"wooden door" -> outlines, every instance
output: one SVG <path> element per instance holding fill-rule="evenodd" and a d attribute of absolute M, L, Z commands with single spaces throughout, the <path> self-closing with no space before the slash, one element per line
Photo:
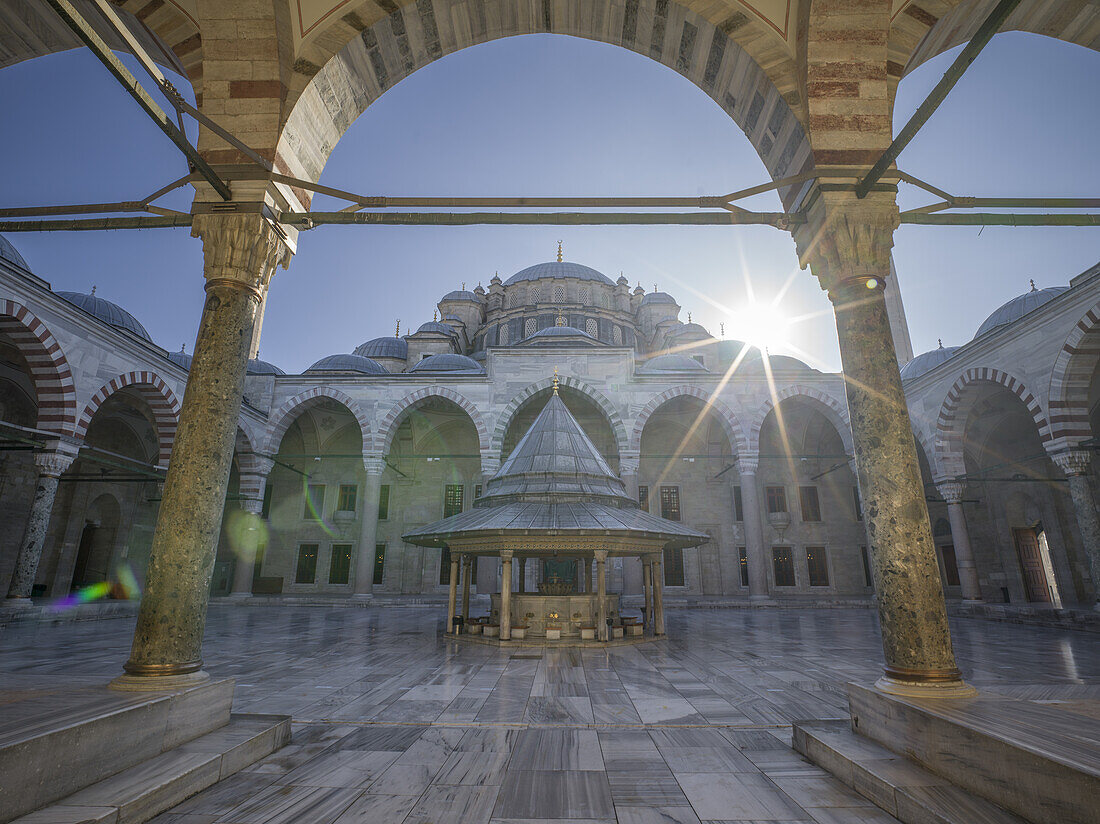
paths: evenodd
<path fill-rule="evenodd" d="M 1025 585 L 1028 602 L 1051 602 L 1051 597 L 1042 561 L 1038 539 L 1034 529 L 1026 528 L 1013 528 L 1013 534 Z"/>

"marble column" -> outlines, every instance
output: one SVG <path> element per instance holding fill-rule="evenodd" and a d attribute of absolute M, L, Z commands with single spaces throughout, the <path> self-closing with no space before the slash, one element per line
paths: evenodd
<path fill-rule="evenodd" d="M 896 694 L 960 697 L 974 694 L 974 689 L 963 683 L 954 657 L 942 587 L 906 401 L 902 387 L 884 291 L 890 271 L 890 250 L 898 217 L 893 192 L 882 189 L 860 200 L 848 191 L 817 188 L 811 196 L 806 223 L 794 232 L 802 261 L 808 262 L 834 306 L 859 483 L 871 546 L 885 664 L 878 688 Z"/>
<path fill-rule="evenodd" d="M 1083 542 L 1093 584 L 1094 594 L 1100 595 L 1100 519 L 1097 514 L 1096 504 L 1089 479 L 1089 472 L 1091 456 L 1087 450 L 1075 449 L 1053 455 L 1053 460 L 1066 475 L 1078 526 Z M 1100 600 L 1094 607 L 1100 610 Z"/>
<path fill-rule="evenodd" d="M 482 556 L 477 566 L 477 577 L 476 584 L 478 593 L 496 593 L 497 572 L 499 559 L 494 556 Z M 481 451 L 481 482 L 484 495 L 488 482 L 499 469 L 499 457 L 495 457 L 487 451 Z"/>
<path fill-rule="evenodd" d="M 259 542 L 261 533 L 263 500 L 268 476 L 275 463 L 269 459 L 256 456 L 254 459 L 261 471 L 253 474 L 242 474 L 239 488 L 253 490 L 253 495 L 241 498 L 239 503 L 241 510 L 252 515 L 238 546 L 232 589 L 230 598 L 241 599 L 251 597 L 255 570 L 256 557 L 259 551 Z"/>
<path fill-rule="evenodd" d="M 448 601 L 447 620 L 445 628 L 445 633 L 449 633 L 453 632 L 453 620 L 456 614 L 457 587 L 458 581 L 458 570 L 459 566 L 457 556 L 452 555 L 450 560 L 449 579 Z"/>
<path fill-rule="evenodd" d="M 357 601 L 368 601 L 372 599 L 381 483 L 386 466 L 384 458 L 378 455 L 364 455 L 364 466 L 366 473 L 366 483 L 353 597 Z"/>
<path fill-rule="evenodd" d="M 474 559 L 469 555 L 463 555 L 463 564 L 462 583 L 463 587 L 462 600 L 462 615 L 465 623 L 470 622 L 470 598 L 471 576 L 473 569 Z"/>
<path fill-rule="evenodd" d="M 598 550 L 594 552 L 596 567 L 597 591 L 597 638 L 602 641 L 608 641 L 608 629 L 606 625 L 606 572 L 607 550 Z"/>
<path fill-rule="evenodd" d="M 651 576 L 653 589 L 654 609 L 654 636 L 662 636 L 666 635 L 665 624 L 665 618 L 663 608 L 663 591 L 664 581 L 662 561 L 662 556 L 658 555 L 654 557 Z"/>
<path fill-rule="evenodd" d="M 591 559 L 585 557 L 582 562 L 582 574 L 581 572 L 582 582 L 581 591 L 585 593 L 591 593 Z"/>
<path fill-rule="evenodd" d="M 30 599 L 51 517 L 60 477 L 75 460 L 78 446 L 55 441 L 46 449 L 34 454 L 33 459 L 38 474 L 30 511 L 4 605 L 8 607 L 31 606 Z"/>
<path fill-rule="evenodd" d="M 502 565 L 502 576 L 500 610 L 500 623 L 499 636 L 501 640 L 510 640 L 511 622 L 511 598 L 513 583 L 512 575 L 513 561 L 513 551 L 501 551 Z"/>
<path fill-rule="evenodd" d="M 113 688 L 128 690 L 168 689 L 205 680 L 201 654 L 209 589 L 241 405 L 246 366 L 258 309 L 276 266 L 289 263 L 290 251 L 281 228 L 258 213 L 204 214 L 195 214 L 191 233 L 203 239 L 206 297 L 155 530 L 130 657 Z"/>
<path fill-rule="evenodd" d="M 767 600 L 769 596 L 767 568 L 768 561 L 764 538 L 762 515 L 758 492 L 757 474 L 759 458 L 757 453 L 738 455 L 737 463 L 739 472 L 742 504 L 743 522 L 746 546 L 746 558 L 748 567 L 750 600 Z"/>
<path fill-rule="evenodd" d="M 652 591 L 652 566 L 648 559 L 642 557 L 643 579 L 644 627 L 649 629 L 653 624 Z"/>
<path fill-rule="evenodd" d="M 627 495 L 637 502 L 638 498 L 640 455 L 636 452 L 623 452 L 620 457 L 620 476 L 626 487 Z M 643 585 L 642 561 L 637 557 L 625 557 L 621 559 L 622 567 L 622 595 L 637 595 L 642 593 Z"/>
<path fill-rule="evenodd" d="M 947 503 L 948 515 L 960 581 L 963 602 L 977 603 L 982 601 L 981 588 L 970 541 L 968 527 L 962 505 L 965 485 L 960 482 L 943 482 L 936 485 L 937 490 Z"/>

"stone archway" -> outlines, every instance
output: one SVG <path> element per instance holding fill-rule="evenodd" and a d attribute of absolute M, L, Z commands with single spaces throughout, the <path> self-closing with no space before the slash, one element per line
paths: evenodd
<path fill-rule="evenodd" d="M 1089 393 L 1091 379 L 1100 361 L 1100 302 L 1089 310 L 1073 328 L 1058 354 L 1052 373 L 1049 391 L 1050 422 L 1052 439 L 1065 447 L 1074 447 L 1092 435 L 1089 412 Z"/>
<path fill-rule="evenodd" d="M 24 306 L 12 300 L 4 299 L 0 301 L 0 330 L 10 338 L 26 361 L 35 391 L 37 406 L 37 428 L 59 434 L 73 434 L 77 424 L 76 413 L 76 393 L 71 369 L 60 345 L 46 325 Z"/>
<path fill-rule="evenodd" d="M 272 417 L 266 438 L 264 450 L 267 454 L 272 455 L 278 452 L 284 435 L 297 417 L 306 409 L 326 398 L 336 401 L 345 407 L 354 416 L 360 427 L 360 432 L 364 446 L 369 443 L 372 431 L 371 422 L 358 403 L 344 393 L 327 386 L 321 386 L 304 391 L 287 400 Z"/>
<path fill-rule="evenodd" d="M 635 452 L 640 451 L 643 433 L 646 425 L 650 418 L 667 404 L 677 398 L 686 397 L 696 398 L 701 401 L 706 409 L 715 413 L 724 430 L 735 455 L 745 455 L 749 450 L 749 442 L 735 413 L 723 402 L 717 399 L 700 387 L 688 385 L 682 385 L 668 389 L 648 401 L 635 420 L 630 442 L 630 449 Z"/>
<path fill-rule="evenodd" d="M 833 396 L 812 387 L 793 385 L 779 390 L 761 405 L 754 416 L 749 435 L 749 447 L 754 453 L 759 451 L 760 434 L 767 419 L 784 400 L 793 399 L 810 407 L 824 416 L 835 428 L 848 454 L 854 453 L 854 449 L 847 409 L 846 405 Z"/>
<path fill-rule="evenodd" d="M 407 412 L 432 398 L 440 398 L 451 402 L 466 412 L 476 430 L 480 452 L 484 453 L 488 446 L 488 430 L 481 413 L 473 403 L 459 393 L 446 387 L 432 386 L 417 390 L 396 402 L 379 424 L 374 442 L 375 452 L 381 455 L 388 454 L 401 421 Z"/>
<path fill-rule="evenodd" d="M 98 390 L 85 408 L 76 427 L 75 434 L 80 439 L 84 438 L 95 413 L 107 398 L 123 388 L 131 387 L 139 393 L 149 406 L 156 424 L 158 440 L 158 466 L 168 466 L 179 417 L 179 404 L 171 390 L 156 373 L 145 371 L 127 373 L 114 378 Z"/>

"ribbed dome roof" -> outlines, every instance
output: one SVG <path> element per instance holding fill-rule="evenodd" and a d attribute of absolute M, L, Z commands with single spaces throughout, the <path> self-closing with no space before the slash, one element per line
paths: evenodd
<path fill-rule="evenodd" d="M 899 372 L 903 380 L 916 378 L 932 370 L 950 358 L 961 347 L 955 346 L 945 347 L 941 344 L 938 348 L 918 355 L 904 365 Z"/>
<path fill-rule="evenodd" d="M 453 328 L 447 324 L 437 321 L 431 321 L 423 324 L 418 328 L 417 333 L 428 332 L 443 334 L 449 336 L 453 336 L 457 334 Z"/>
<path fill-rule="evenodd" d="M 117 329 L 127 331 L 147 341 L 152 342 L 151 337 L 143 326 L 129 313 L 116 304 L 95 295 L 76 292 L 60 291 L 55 294 Z"/>
<path fill-rule="evenodd" d="M 642 373 L 675 372 L 710 372 L 703 365 L 688 355 L 680 353 L 670 353 L 651 358 L 638 371 Z"/>
<path fill-rule="evenodd" d="M 582 280 L 599 282 L 613 287 L 615 283 L 597 270 L 580 264 L 562 261 L 542 263 L 524 269 L 510 277 L 503 285 L 507 286 L 526 281 L 532 281 L 547 278 L 574 278 Z"/>
<path fill-rule="evenodd" d="M 996 328 L 1013 322 L 1043 305 L 1064 292 L 1068 290 L 1068 286 L 1049 287 L 1040 290 L 1035 288 L 1032 282 L 1032 290 L 1014 298 L 1005 303 L 992 313 L 980 326 L 975 336 L 977 338 Z"/>
<path fill-rule="evenodd" d="M 0 235 L 0 257 L 25 270 L 30 271 L 29 267 L 24 259 L 11 242 L 6 239 L 3 235 Z"/>
<path fill-rule="evenodd" d="M 285 375 L 286 373 L 278 367 L 266 361 L 256 358 L 248 361 L 246 374 L 253 375 Z"/>
<path fill-rule="evenodd" d="M 362 344 L 354 350 L 354 354 L 369 358 L 390 358 L 406 360 L 408 352 L 408 342 L 402 338 L 388 336 L 372 339 Z"/>
<path fill-rule="evenodd" d="M 428 356 L 408 369 L 409 372 L 446 372 L 454 374 L 484 374 L 483 368 L 473 359 L 463 355 L 447 353 Z"/>
<path fill-rule="evenodd" d="M 321 359 L 305 370 L 306 374 L 314 372 L 352 372 L 369 375 L 382 374 L 388 374 L 387 370 L 380 364 L 369 358 L 353 354 L 334 354 Z"/>
<path fill-rule="evenodd" d="M 175 352 L 169 352 L 167 355 L 168 359 L 182 368 L 189 371 L 194 356 L 188 354 L 182 350 Z"/>
<path fill-rule="evenodd" d="M 663 304 L 678 305 L 675 299 L 667 293 L 663 292 L 652 292 L 644 295 L 641 302 L 642 306 L 653 304 Z"/>
<path fill-rule="evenodd" d="M 477 303 L 485 302 L 483 298 L 475 292 L 467 290 L 455 290 L 444 295 L 440 302 L 449 301 L 467 301 Z"/>

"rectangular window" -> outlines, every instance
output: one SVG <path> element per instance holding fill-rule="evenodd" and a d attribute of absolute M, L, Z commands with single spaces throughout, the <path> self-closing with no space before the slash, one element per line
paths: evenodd
<path fill-rule="evenodd" d="M 662 486 L 660 490 L 661 500 L 661 515 L 668 520 L 681 521 L 680 495 L 678 486 Z"/>
<path fill-rule="evenodd" d="M 316 577 L 316 569 L 319 544 L 301 544 L 299 548 L 295 580 L 296 584 L 314 584 Z"/>
<path fill-rule="evenodd" d="M 746 547 L 738 547 L 740 578 L 742 588 L 743 587 L 749 587 L 749 575 L 747 557 L 747 551 Z"/>
<path fill-rule="evenodd" d="M 354 512 L 356 509 L 357 489 L 357 485 L 351 484 L 340 484 L 339 489 L 337 507 L 337 511 L 346 512 Z"/>
<path fill-rule="evenodd" d="M 638 490 L 639 507 L 643 510 L 649 512 L 649 489 L 647 485 L 639 485 Z"/>
<path fill-rule="evenodd" d="M 439 585 L 449 585 L 450 581 L 451 554 L 449 548 L 444 547 L 441 552 L 439 574 Z"/>
<path fill-rule="evenodd" d="M 386 548 L 386 543 L 377 543 L 374 561 L 373 577 L 372 581 L 373 585 L 383 585 Z"/>
<path fill-rule="evenodd" d="M 861 555 L 866 587 L 873 587 L 873 579 L 870 560 L 867 546 L 860 546 Z"/>
<path fill-rule="evenodd" d="M 741 486 L 735 486 L 733 489 L 733 495 L 735 515 L 735 521 L 740 522 L 744 522 L 744 515 L 742 497 L 742 491 Z"/>
<path fill-rule="evenodd" d="M 821 511 L 818 490 L 816 486 L 800 486 L 799 491 L 802 520 L 808 522 L 817 522 L 821 521 Z"/>
<path fill-rule="evenodd" d="M 483 487 L 480 483 L 474 486 L 474 498 L 475 500 L 481 497 L 483 489 Z"/>
<path fill-rule="evenodd" d="M 307 519 L 320 520 L 323 518 L 324 508 L 325 485 L 321 484 L 309 484 L 307 487 L 303 510 L 303 518 Z"/>
<path fill-rule="evenodd" d="M 388 514 L 390 491 L 390 487 L 387 483 L 380 486 L 379 497 L 378 520 L 388 520 Z"/>
<path fill-rule="evenodd" d="M 447 518 L 460 513 L 463 511 L 463 499 L 464 487 L 460 484 L 449 484 L 445 486 L 445 491 L 443 513 L 443 518 Z"/>
<path fill-rule="evenodd" d="M 947 586 L 959 586 L 960 582 L 956 554 L 953 545 L 944 545 L 940 547 L 943 562 L 944 576 L 945 582 Z"/>
<path fill-rule="evenodd" d="M 683 558 L 683 553 L 681 548 L 672 549 L 666 548 L 664 551 L 664 586 L 684 586 L 685 582 Z"/>
<path fill-rule="evenodd" d="M 858 521 L 863 521 L 863 514 L 859 490 L 858 487 L 853 487 L 852 491 L 855 519 Z"/>
<path fill-rule="evenodd" d="M 825 547 L 819 546 L 808 546 L 806 550 L 810 586 L 829 586 L 829 579 Z"/>
<path fill-rule="evenodd" d="M 329 584 L 348 584 L 349 580 L 352 546 L 351 544 L 334 544 L 331 548 L 331 554 L 329 574 Z"/>
<path fill-rule="evenodd" d="M 767 486 L 766 491 L 767 510 L 769 514 L 779 513 L 787 513 L 788 511 L 785 487 L 781 486 Z"/>
<path fill-rule="evenodd" d="M 772 547 L 775 586 L 792 587 L 796 585 L 794 565 L 791 547 Z"/>

